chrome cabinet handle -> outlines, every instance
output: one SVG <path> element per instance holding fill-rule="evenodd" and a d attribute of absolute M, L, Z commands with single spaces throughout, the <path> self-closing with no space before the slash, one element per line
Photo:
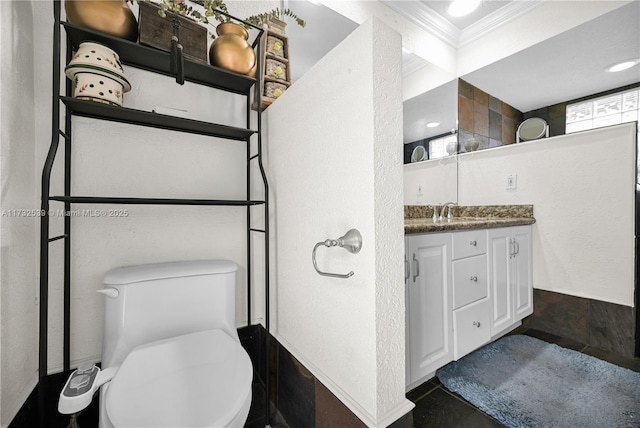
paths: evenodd
<path fill-rule="evenodd" d="M 472 276 L 471 275 L 470 280 L 474 282 L 478 282 L 478 277 L 476 276 Z"/>
<path fill-rule="evenodd" d="M 474 321 L 473 324 L 473 326 L 477 326 L 475 327 L 480 328 L 481 324 L 480 322 L 476 321 Z"/>
<path fill-rule="evenodd" d="M 353 270 L 346 274 L 339 274 L 323 272 L 318 268 L 315 257 L 316 251 L 320 246 L 331 247 L 341 247 L 353 254 L 358 253 L 362 247 L 362 237 L 360 233 L 357 229 L 351 229 L 343 236 L 334 240 L 328 239 L 322 242 L 318 242 L 314 247 L 312 254 L 312 259 L 313 265 L 317 273 L 323 276 L 326 276 L 340 278 L 348 278 L 354 275 Z"/>
<path fill-rule="evenodd" d="M 416 278 L 418 277 L 420 273 L 419 268 L 419 262 L 416 258 L 415 254 L 414 252 L 412 261 L 413 260 L 415 268 L 415 273 L 413 276 L 413 282 L 415 283 Z"/>
<path fill-rule="evenodd" d="M 519 249 L 519 244 L 514 238 L 514 244 L 515 248 L 514 255 L 515 255 L 519 254 L 520 250 Z"/>
<path fill-rule="evenodd" d="M 512 238 L 509 238 L 509 258 L 511 258 L 515 256 L 515 249 L 514 242 Z"/>
<path fill-rule="evenodd" d="M 469 245 L 474 246 L 474 247 L 477 246 L 477 241 L 475 240 L 473 240 L 469 242 Z"/>
<path fill-rule="evenodd" d="M 405 278 L 405 282 L 409 279 L 410 275 L 410 265 L 407 259 L 407 257 L 405 253 L 404 259 L 405 271 L 405 275 L 404 280 Z"/>

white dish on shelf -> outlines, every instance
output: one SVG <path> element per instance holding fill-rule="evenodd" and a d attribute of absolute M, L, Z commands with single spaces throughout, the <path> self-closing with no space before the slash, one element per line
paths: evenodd
<path fill-rule="evenodd" d="M 123 85 L 118 81 L 100 74 L 85 72 L 77 72 L 74 77 L 73 97 L 79 99 L 101 102 L 106 104 L 122 106 L 123 98 Z"/>

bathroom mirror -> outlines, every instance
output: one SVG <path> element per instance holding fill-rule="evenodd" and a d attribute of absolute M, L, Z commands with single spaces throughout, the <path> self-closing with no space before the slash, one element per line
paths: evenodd
<path fill-rule="evenodd" d="M 622 57 L 637 57 L 637 44 L 629 41 L 638 40 L 637 33 L 638 2 L 632 2 L 592 20 L 480 68 L 461 75 L 459 80 L 467 82 L 491 96 L 489 102 L 499 99 L 524 114 L 512 129 L 502 129 L 503 133 L 509 135 L 515 143 L 518 126 L 528 117 L 544 117 L 549 127 L 548 131 L 550 136 L 565 134 L 565 112 L 548 110 L 549 106 L 593 95 L 605 91 L 637 83 L 637 73 L 606 73 L 605 69 Z M 438 109 L 448 109 L 450 118 L 459 119 L 455 127 L 458 131 L 459 151 L 481 150 L 493 147 L 491 139 L 478 138 L 466 131 L 463 122 L 466 117 L 457 117 L 458 109 L 462 113 L 464 105 L 459 107 L 455 95 L 459 92 L 452 83 L 429 90 L 417 97 L 404 100 L 405 162 L 409 162 L 414 142 L 429 135 L 427 130 L 420 135 L 419 119 L 426 125 L 426 119 L 420 118 L 420 111 L 428 112 L 431 105 Z M 434 173 L 437 182 L 422 189 L 422 196 L 418 197 L 418 183 L 411 178 L 405 185 L 405 203 L 430 204 L 432 199 L 427 189 L 439 187 L 449 165 L 442 158 L 439 162 L 440 174 Z M 524 139 L 547 135 L 540 126 L 540 121 L 527 122 L 536 126 L 523 132 Z M 405 168 L 405 182 L 408 172 L 419 168 L 414 164 L 406 163 Z M 449 96 L 444 90 L 447 86 L 452 90 Z M 493 108 L 490 116 L 499 109 Z M 527 82 L 526 90 L 521 82 Z"/>
<path fill-rule="evenodd" d="M 453 154 L 447 151 L 447 146 L 455 137 L 457 130 L 457 80 L 451 81 L 407 100 L 403 101 L 403 142 L 405 146 L 405 163 L 415 162 L 411 155 L 418 145 L 424 147 L 426 154 L 426 160 L 439 158 Z M 433 140 L 437 140 L 434 145 Z M 441 141 L 442 137 L 446 139 Z"/>
<path fill-rule="evenodd" d="M 420 204 L 436 204 L 449 201 L 457 202 L 457 165 L 456 156 L 458 144 L 457 139 L 457 78 L 404 101 L 403 105 L 404 179 L 405 205 Z"/>

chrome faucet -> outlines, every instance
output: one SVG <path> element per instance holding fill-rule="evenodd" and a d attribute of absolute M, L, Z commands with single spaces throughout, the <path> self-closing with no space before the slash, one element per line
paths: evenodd
<path fill-rule="evenodd" d="M 453 202 L 448 202 L 444 204 L 443 203 L 440 214 L 439 219 L 441 221 L 444 219 L 445 211 L 447 207 L 449 208 L 448 213 L 446 217 L 450 221 L 453 217 L 452 212 L 452 208 L 453 206 L 457 206 L 457 203 Z"/>
<path fill-rule="evenodd" d="M 427 206 L 433 210 L 433 214 L 432 219 L 434 223 L 438 221 L 438 212 L 437 205 L 429 205 Z"/>

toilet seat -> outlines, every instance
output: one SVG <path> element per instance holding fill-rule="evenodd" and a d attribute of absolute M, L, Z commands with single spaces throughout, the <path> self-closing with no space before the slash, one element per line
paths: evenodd
<path fill-rule="evenodd" d="M 221 330 L 208 330 L 158 341 L 136 347 L 125 359 L 110 384 L 106 394 L 106 409 L 108 417 L 115 427 L 225 427 L 237 422 L 238 414 L 246 410 L 251 399 L 251 387 L 253 371 L 250 359 L 240 343 Z"/>

